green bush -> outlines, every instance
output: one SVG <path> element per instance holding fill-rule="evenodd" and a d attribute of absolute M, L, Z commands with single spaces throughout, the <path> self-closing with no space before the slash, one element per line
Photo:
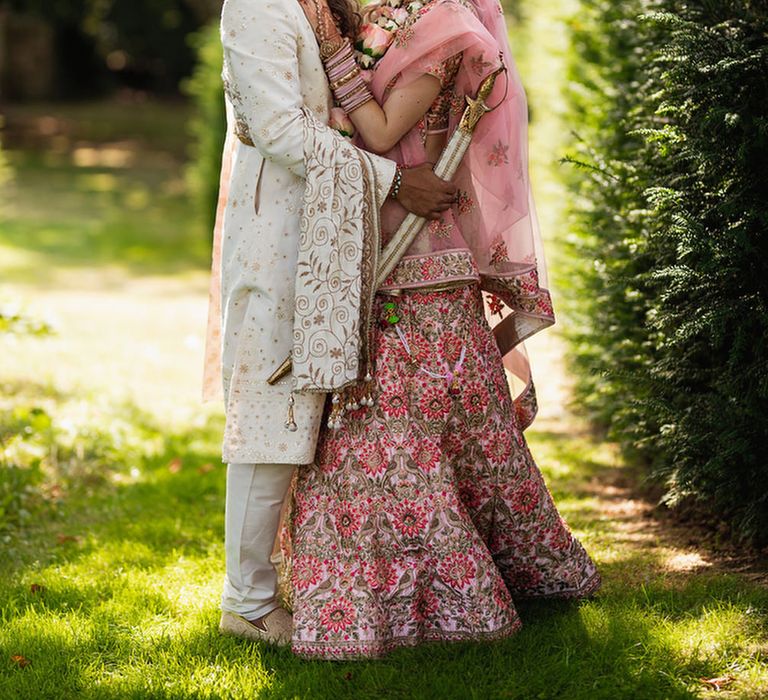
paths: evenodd
<path fill-rule="evenodd" d="M 574 22 L 574 115 L 581 141 L 574 157 L 584 167 L 574 186 L 578 222 L 572 256 L 576 281 L 569 311 L 574 321 L 570 336 L 580 377 L 579 398 L 623 445 L 629 456 L 650 466 L 652 474 L 665 485 L 668 504 L 695 499 L 732 524 L 740 535 L 759 540 L 768 539 L 768 465 L 763 448 L 768 442 L 768 256 L 768 185 L 763 164 L 768 158 L 768 7 L 746 0 L 698 0 L 689 4 L 673 0 L 634 0 L 628 3 L 588 0 L 578 22 Z"/>
<path fill-rule="evenodd" d="M 206 226 L 206 234 L 210 233 L 214 223 L 218 194 L 221 160 L 226 130 L 226 118 L 223 88 L 221 76 L 223 57 L 218 24 L 213 24 L 193 35 L 192 42 L 197 51 L 198 61 L 192 77 L 184 83 L 184 91 L 192 98 L 195 108 L 190 124 L 192 144 L 190 165 L 187 170 L 187 181 L 194 198 L 199 215 Z"/>
<path fill-rule="evenodd" d="M 14 391 L 2 386 L 4 399 L 0 406 L 0 534 L 23 527 L 36 516 L 55 513 L 59 503 L 72 492 L 102 488 L 125 479 L 161 455 L 171 452 L 176 437 L 166 434 L 152 419 L 130 404 L 108 405 L 93 401 L 56 401 L 54 397 L 41 395 L 34 401 L 14 395 Z"/>

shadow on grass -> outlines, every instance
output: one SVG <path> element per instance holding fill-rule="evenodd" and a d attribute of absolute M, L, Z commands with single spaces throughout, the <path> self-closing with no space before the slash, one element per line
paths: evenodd
<path fill-rule="evenodd" d="M 383 660 L 347 662 L 308 661 L 297 658 L 287 650 L 275 650 L 257 644 L 219 636 L 216 632 L 217 612 L 209 605 L 203 613 L 191 612 L 186 629 L 178 629 L 178 622 L 169 619 L 166 631 L 123 624 L 108 615 L 89 613 L 87 620 L 64 622 L 78 633 L 55 632 L 55 618 L 50 618 L 48 633 L 21 630 L 17 647 L 36 650 L 29 668 L 0 671 L 0 678 L 13 683 L 14 697 L 152 698 L 209 698 L 234 697 L 339 699 L 422 698 L 566 698 L 573 700 L 600 698 L 696 698 L 689 685 L 698 677 L 720 672 L 719 657 L 683 651 L 668 634 L 665 612 L 649 607 L 628 610 L 597 600 L 585 603 L 528 603 L 522 610 L 526 626 L 514 638 L 490 644 L 435 644 L 394 652 Z M 46 686 L 57 693 L 44 694 Z"/>

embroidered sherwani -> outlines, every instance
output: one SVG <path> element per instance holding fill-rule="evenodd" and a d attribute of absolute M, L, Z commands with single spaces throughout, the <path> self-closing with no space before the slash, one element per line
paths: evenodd
<path fill-rule="evenodd" d="M 374 191 L 361 194 L 370 207 L 379 208 L 391 184 L 395 166 L 391 161 L 359 152 L 326 127 L 332 100 L 312 28 L 296 0 L 225 0 L 221 26 L 224 51 L 224 77 L 228 117 L 228 147 L 232 171 L 221 179 L 228 198 L 221 205 L 221 362 L 226 413 L 223 458 L 227 462 L 304 464 L 313 460 L 326 393 L 295 393 L 295 433 L 285 427 L 287 404 L 293 381 L 290 375 L 271 387 L 266 380 L 292 351 L 295 335 L 294 323 L 300 226 L 307 227 L 300 216 L 307 192 L 308 162 L 316 180 L 324 164 L 310 149 L 329 154 L 340 151 L 339 159 L 360 157 L 373 174 Z"/>

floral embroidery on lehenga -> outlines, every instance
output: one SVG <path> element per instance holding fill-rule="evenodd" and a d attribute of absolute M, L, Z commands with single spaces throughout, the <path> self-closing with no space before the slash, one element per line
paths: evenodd
<path fill-rule="evenodd" d="M 382 288 L 386 289 L 408 287 L 418 285 L 424 285 L 447 280 L 479 280 L 479 270 L 469 250 L 450 250 L 423 256 L 419 255 L 404 257 L 398 264 L 383 283 Z"/>
<path fill-rule="evenodd" d="M 397 298 L 399 322 L 375 334 L 377 404 L 348 412 L 338 430 L 322 431 L 315 462 L 298 470 L 292 514 L 292 593 L 294 618 L 293 651 L 305 657 L 336 659 L 380 656 L 395 647 L 433 641 L 497 639 L 511 635 L 521 625 L 512 600 L 517 597 L 581 597 L 598 588 L 600 579 L 592 561 L 564 523 L 529 452 L 515 414 L 499 352 L 483 312 L 483 298 L 476 283 L 447 292 L 408 292 Z M 464 355 L 462 379 L 454 392 L 445 377 L 445 366 L 454 366 L 457 355 Z M 391 297 L 378 295 L 374 315 L 382 317 Z M 409 371 L 414 360 L 425 372 Z M 399 333 L 407 336 L 408 352 Z"/>
<path fill-rule="evenodd" d="M 490 292 L 503 301 L 507 306 L 516 311 L 549 320 L 554 320 L 554 312 L 550 294 L 546 289 L 540 287 L 536 267 L 527 271 L 513 275 L 482 275 L 482 286 L 484 290 Z"/>

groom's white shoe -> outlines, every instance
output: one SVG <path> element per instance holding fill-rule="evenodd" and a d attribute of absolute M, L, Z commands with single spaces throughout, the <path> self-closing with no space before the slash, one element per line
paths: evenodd
<path fill-rule="evenodd" d="M 280 646 L 290 645 L 292 633 L 292 615 L 282 608 L 277 608 L 255 622 L 249 621 L 243 617 L 231 612 L 223 612 L 221 618 L 219 629 L 221 633 L 235 636 L 255 641 L 263 641 Z"/>

